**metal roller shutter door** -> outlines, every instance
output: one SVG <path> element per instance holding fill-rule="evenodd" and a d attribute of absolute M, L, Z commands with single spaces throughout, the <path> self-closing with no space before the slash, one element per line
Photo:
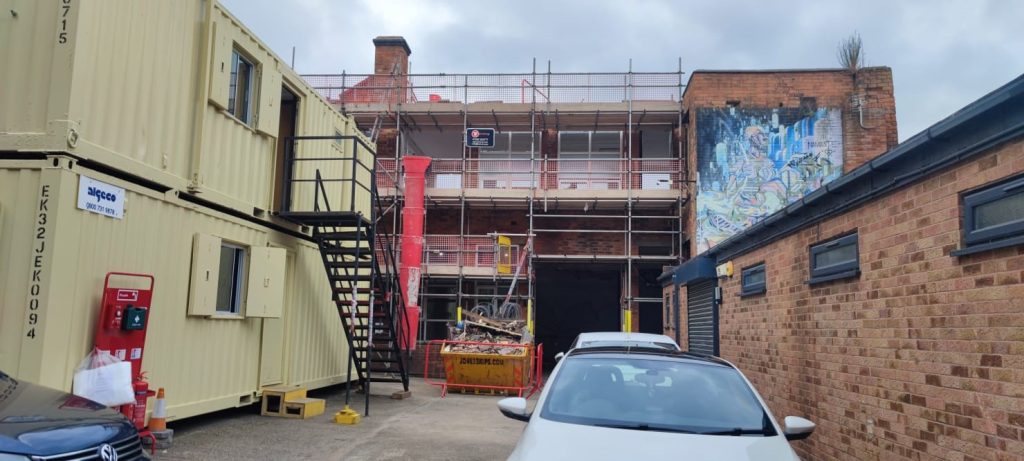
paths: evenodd
<path fill-rule="evenodd" d="M 695 283 L 687 286 L 687 314 L 688 336 L 688 350 L 692 352 L 709 355 L 718 355 L 718 329 L 714 295 L 715 291 L 715 280 L 711 280 Z"/>

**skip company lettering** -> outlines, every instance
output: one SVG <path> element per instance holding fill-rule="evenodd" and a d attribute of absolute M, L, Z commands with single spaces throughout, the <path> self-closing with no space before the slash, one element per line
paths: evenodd
<path fill-rule="evenodd" d="M 504 366 L 504 359 L 480 358 L 464 357 L 460 358 L 459 365 L 481 365 Z"/>

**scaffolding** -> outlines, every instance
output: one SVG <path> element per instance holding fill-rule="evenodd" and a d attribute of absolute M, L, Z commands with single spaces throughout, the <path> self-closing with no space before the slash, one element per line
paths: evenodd
<path fill-rule="evenodd" d="M 454 306 L 469 309 L 484 301 L 504 298 L 513 276 L 496 271 L 497 234 L 513 238 L 513 262 L 522 251 L 526 253 L 524 272 L 512 299 L 522 305 L 524 316 L 535 298 L 535 264 L 539 262 L 595 262 L 622 263 L 624 271 L 620 318 L 626 330 L 639 302 L 661 302 L 661 297 L 639 297 L 633 274 L 638 265 L 679 264 L 686 256 L 685 208 L 691 195 L 684 127 L 684 85 L 681 59 L 677 72 L 633 73 L 631 60 L 625 73 L 554 73 L 548 61 L 547 72 L 538 72 L 535 59 L 530 74 L 323 74 L 303 76 L 324 97 L 368 131 L 394 130 L 394 159 L 380 158 L 376 184 L 392 205 L 379 219 L 390 219 L 392 229 L 399 229 L 402 202 L 400 160 L 407 153 L 434 157 L 427 179 L 426 230 L 434 210 L 458 210 L 458 234 L 426 235 L 420 293 L 423 309 L 431 309 L 430 300 L 454 301 Z M 560 132 L 598 130 L 620 131 L 619 158 L 548 158 L 552 143 L 561 143 Z M 485 159 L 466 144 L 466 129 L 491 126 L 499 133 L 530 132 L 529 151 L 513 159 Z M 570 254 L 536 244 L 549 234 L 618 235 L 622 240 L 607 251 Z M 500 228 L 467 234 L 467 212 L 496 209 L 527 222 L 521 229 Z M 669 130 L 669 155 L 665 158 L 638 157 L 639 131 L 646 127 L 660 127 Z M 434 132 L 443 133 L 461 132 L 461 153 L 425 151 L 416 141 L 416 133 Z M 429 339 L 429 312 L 425 311 L 420 338 Z M 649 251 L 667 240 L 670 249 L 665 255 Z M 470 285 L 488 285 L 486 290 L 466 290 Z M 557 137 L 553 142 L 547 135 L 553 131 Z"/>

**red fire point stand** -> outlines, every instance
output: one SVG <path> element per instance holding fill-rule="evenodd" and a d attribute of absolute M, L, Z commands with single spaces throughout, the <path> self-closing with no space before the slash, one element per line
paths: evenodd
<path fill-rule="evenodd" d="M 105 278 L 100 314 L 95 336 L 95 347 L 108 352 L 124 361 L 130 362 L 132 367 L 133 387 L 136 399 L 135 403 L 122 405 L 120 411 L 133 422 L 143 438 L 150 438 L 153 443 L 151 451 L 155 451 L 155 438 L 145 427 L 145 420 L 147 399 L 155 394 L 148 386 L 141 368 L 155 279 L 152 275 L 131 273 L 109 272 Z"/>
<path fill-rule="evenodd" d="M 424 211 L 425 173 L 431 161 L 430 157 L 406 156 L 402 158 L 404 169 L 405 204 L 402 211 L 401 263 L 399 269 L 399 283 L 406 303 L 405 314 L 406 323 L 401 346 L 407 350 L 415 350 L 420 313 L 419 300 L 419 290 L 421 270 L 424 226 Z"/>

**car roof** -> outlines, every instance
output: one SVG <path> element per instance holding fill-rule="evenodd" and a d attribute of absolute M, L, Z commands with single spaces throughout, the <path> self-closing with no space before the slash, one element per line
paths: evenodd
<path fill-rule="evenodd" d="M 639 356 L 655 358 L 673 359 L 722 366 L 730 368 L 735 368 L 732 364 L 717 357 L 690 352 L 676 351 L 672 351 L 657 347 L 607 346 L 577 349 L 571 350 L 567 357 L 588 356 L 594 355 L 599 356 L 609 356 L 622 355 Z"/>
<path fill-rule="evenodd" d="M 580 333 L 577 340 L 577 344 L 585 342 L 598 341 L 626 341 L 676 344 L 676 341 L 666 335 L 646 333 L 622 332 L 589 332 L 585 333 Z"/>

